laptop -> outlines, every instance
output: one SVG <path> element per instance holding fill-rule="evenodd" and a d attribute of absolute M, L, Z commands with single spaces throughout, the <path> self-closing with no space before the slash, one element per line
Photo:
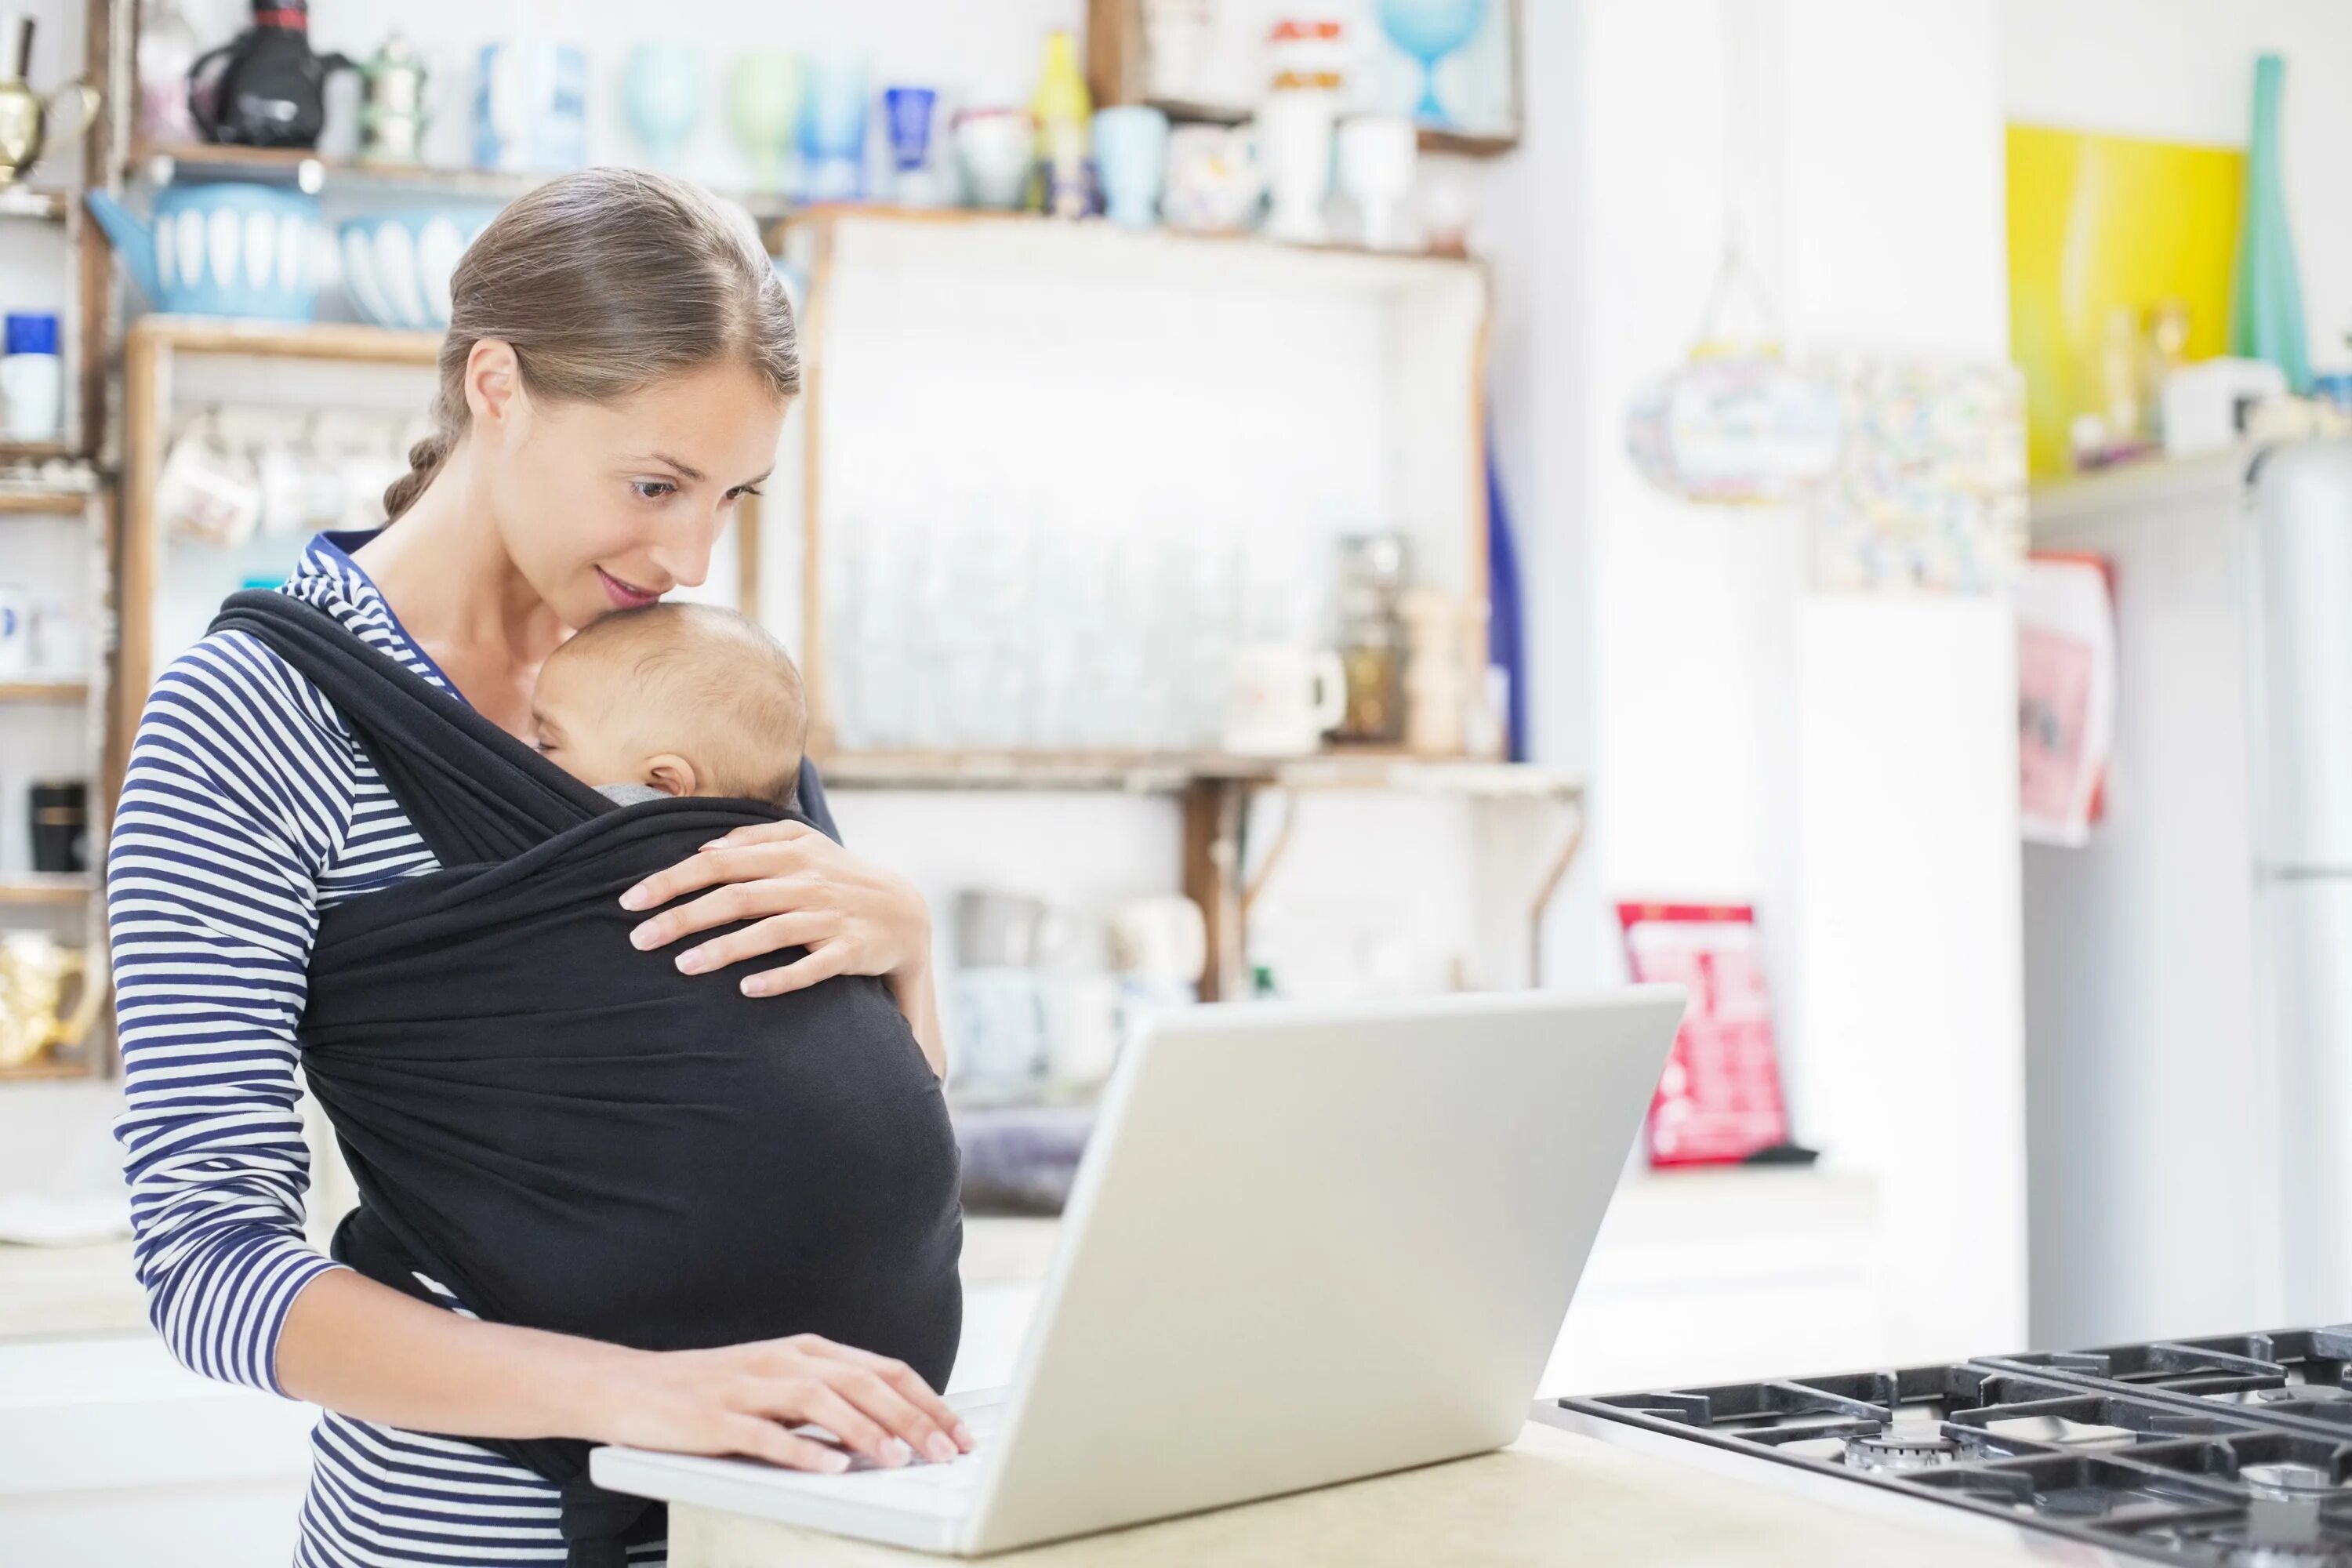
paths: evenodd
<path fill-rule="evenodd" d="M 815 1476 L 759 1461 L 607 1446 L 591 1451 L 591 1478 L 602 1487 L 931 1552 L 974 1556 L 1486 1452 L 1517 1437 L 1684 1011 L 1680 986 L 1643 985 L 1582 996 L 1532 991 L 1328 1006 L 1265 1003 L 1207 1005 L 1156 1019 L 1122 1051 L 1066 1205 L 1056 1251 L 1010 1386 L 950 1397 L 976 1437 L 974 1453 L 949 1461 Z"/>

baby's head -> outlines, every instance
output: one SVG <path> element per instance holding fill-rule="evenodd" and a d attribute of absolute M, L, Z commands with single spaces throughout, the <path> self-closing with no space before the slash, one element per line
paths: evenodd
<path fill-rule="evenodd" d="M 801 673 L 781 646 L 753 621 L 707 604 L 664 603 L 604 616 L 563 642 L 541 667 L 532 700 L 539 749 L 571 775 L 594 787 L 641 784 L 670 795 L 747 797 L 793 808 L 805 738 L 806 710 Z"/>

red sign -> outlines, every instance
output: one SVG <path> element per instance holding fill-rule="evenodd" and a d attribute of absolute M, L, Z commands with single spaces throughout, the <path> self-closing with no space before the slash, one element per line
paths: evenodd
<path fill-rule="evenodd" d="M 1786 1142 L 1789 1133 L 1753 907 L 1622 903 L 1617 906 L 1632 977 L 1638 982 L 1674 982 L 1687 988 L 1687 1008 L 1647 1118 L 1647 1148 L 1652 1165 L 1736 1163 L 1760 1148 Z"/>

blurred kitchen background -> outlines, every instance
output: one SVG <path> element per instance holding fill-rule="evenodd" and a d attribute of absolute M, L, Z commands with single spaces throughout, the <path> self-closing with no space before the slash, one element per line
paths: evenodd
<path fill-rule="evenodd" d="M 67 1562 L 137 1561 L 163 1527 L 181 1563 L 264 1561 L 290 1538 L 310 1410 L 185 1373 L 152 1332 L 131 1267 L 97 887 L 109 799 L 148 681 L 237 586 L 278 582 L 314 530 L 370 527 L 425 410 L 450 268 L 500 202 L 569 167 L 622 162 L 693 177 L 734 205 L 794 294 L 811 372 L 762 504 L 745 510 L 698 595 L 759 615 L 808 668 L 818 758 L 848 842 L 917 879 L 931 901 L 970 1185 L 968 1386 L 1003 1379 L 1102 1078 L 1140 1020 L 1201 1001 L 1685 979 L 1695 1005 L 1544 1384 L 1556 1393 L 2352 1318 L 2343 1120 L 2352 1110 L 2352 916 L 2335 879 L 2352 864 L 2352 217 L 2334 174 L 2352 133 L 2352 10 L 2333 0 L 807 0 L 550 4 L 43 0 L 0 40 L 0 1525 Z M 352 1194 L 319 1123 L 309 1226 L 322 1244 Z"/>

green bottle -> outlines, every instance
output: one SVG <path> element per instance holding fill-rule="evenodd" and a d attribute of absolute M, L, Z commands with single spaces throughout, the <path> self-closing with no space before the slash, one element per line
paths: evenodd
<path fill-rule="evenodd" d="M 2252 137 L 2247 156 L 2242 224 L 2233 278 L 2229 342 L 2231 354 L 2266 361 L 2281 368 L 2295 394 L 2307 394 L 2312 381 L 2300 289 L 2285 210 L 2280 153 L 2279 114 L 2284 65 L 2279 55 L 2265 53 L 2257 58 Z"/>

